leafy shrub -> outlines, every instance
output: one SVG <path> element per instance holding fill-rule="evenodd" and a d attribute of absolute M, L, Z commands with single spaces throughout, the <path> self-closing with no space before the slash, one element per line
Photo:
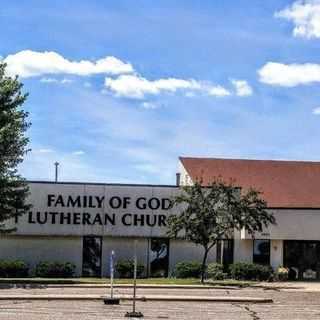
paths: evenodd
<path fill-rule="evenodd" d="M 276 272 L 276 276 L 277 280 L 282 281 L 287 281 L 289 277 L 289 268 L 281 267 L 279 267 Z"/>
<path fill-rule="evenodd" d="M 262 281 L 273 281 L 274 277 L 274 272 L 271 266 L 267 265 L 258 265 L 258 269 L 257 280 Z"/>
<path fill-rule="evenodd" d="M 174 273 L 177 278 L 199 278 L 201 273 L 201 263 L 200 263 L 196 261 L 184 261 L 176 264 Z"/>
<path fill-rule="evenodd" d="M 264 281 L 272 279 L 273 275 L 273 271 L 271 267 L 269 266 L 256 264 L 239 262 L 240 263 L 235 263 L 229 266 L 229 268 L 230 274 L 233 279 L 240 280 L 255 280 Z"/>
<path fill-rule="evenodd" d="M 216 280 L 222 280 L 228 277 L 226 273 L 224 273 L 224 268 L 222 264 L 216 263 L 209 263 L 207 267 L 207 276 L 209 279 Z"/>
<path fill-rule="evenodd" d="M 127 259 L 123 260 L 119 260 L 115 265 L 115 269 L 118 274 L 119 278 L 133 278 L 134 274 L 134 261 L 130 259 Z M 144 272 L 144 265 L 140 263 L 138 263 L 137 266 L 137 277 L 140 278 L 143 276 Z"/>
<path fill-rule="evenodd" d="M 68 262 L 63 263 L 61 262 L 50 262 L 45 261 L 38 263 L 35 269 L 35 275 L 38 277 L 53 278 L 57 277 L 58 278 L 70 278 L 74 276 L 76 266 L 72 263 Z"/>
<path fill-rule="evenodd" d="M 1 260 L 0 263 L 0 277 L 9 278 L 13 278 L 24 277 L 28 276 L 28 270 L 29 268 L 25 262 L 20 260 L 15 260 L 11 261 L 5 260 Z"/>
<path fill-rule="evenodd" d="M 154 278 L 162 278 L 166 277 L 166 273 L 165 270 L 156 270 L 158 271 L 154 271 L 151 273 L 151 277 Z"/>

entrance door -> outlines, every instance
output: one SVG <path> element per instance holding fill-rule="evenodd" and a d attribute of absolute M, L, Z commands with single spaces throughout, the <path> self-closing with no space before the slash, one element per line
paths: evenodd
<path fill-rule="evenodd" d="M 101 263 L 102 243 L 102 239 L 101 237 L 91 236 L 86 236 L 84 237 L 83 238 L 83 260 L 82 275 L 85 277 L 101 277 Z"/>
<path fill-rule="evenodd" d="M 284 241 L 284 266 L 289 267 L 293 278 L 297 279 L 306 280 L 319 279 L 320 273 L 320 241 Z"/>

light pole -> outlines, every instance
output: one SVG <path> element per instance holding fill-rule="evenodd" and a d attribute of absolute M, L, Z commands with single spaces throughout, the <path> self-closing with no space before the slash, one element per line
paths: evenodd
<path fill-rule="evenodd" d="M 114 286 L 113 288 L 114 276 L 114 258 L 115 254 L 114 250 L 112 250 L 110 256 L 110 297 L 106 297 L 102 300 L 104 300 L 104 304 L 109 304 L 116 305 L 120 304 L 120 299 L 113 296 L 113 292 Z"/>
<path fill-rule="evenodd" d="M 58 170 L 59 162 L 55 162 L 54 164 L 55 166 L 55 183 L 59 182 L 58 181 Z"/>
<path fill-rule="evenodd" d="M 132 312 L 127 312 L 125 315 L 125 317 L 135 318 L 139 318 L 143 317 L 143 314 L 141 312 L 137 312 L 136 309 L 136 287 L 137 269 L 137 240 L 134 240 L 134 273 L 133 296 L 133 308 Z"/>

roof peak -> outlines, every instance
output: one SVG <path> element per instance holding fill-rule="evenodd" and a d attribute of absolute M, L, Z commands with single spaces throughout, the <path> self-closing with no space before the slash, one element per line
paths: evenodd
<path fill-rule="evenodd" d="M 231 179 L 235 181 L 237 185 L 241 187 L 245 190 L 252 188 L 262 192 L 265 199 L 268 203 L 269 207 L 283 207 L 320 208 L 320 162 L 283 160 L 264 160 L 242 159 L 201 158 L 186 157 L 181 157 L 180 161 L 193 182 L 201 178 L 203 185 L 208 185 L 218 177 L 220 177 L 225 181 Z"/>
<path fill-rule="evenodd" d="M 181 156 L 180 155 L 179 160 L 212 160 L 231 161 L 242 161 L 263 162 L 267 162 L 286 163 L 299 163 L 320 164 L 320 160 L 300 160 L 280 159 L 265 159 L 235 158 L 230 158 L 210 157 L 195 157 Z"/>

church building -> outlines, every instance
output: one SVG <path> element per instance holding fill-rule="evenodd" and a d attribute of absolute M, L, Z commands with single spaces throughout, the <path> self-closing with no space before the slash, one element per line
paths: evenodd
<path fill-rule="evenodd" d="M 29 212 L 20 217 L 8 221 L 7 225 L 17 228 L 15 232 L 0 236 L 0 259 L 20 259 L 26 261 L 32 270 L 39 261 L 52 261 L 71 262 L 76 264 L 76 276 L 106 276 L 109 272 L 109 259 L 111 251 L 115 251 L 115 259 L 132 259 L 134 239 L 137 240 L 138 261 L 144 264 L 146 276 L 167 276 L 171 274 L 177 262 L 201 260 L 203 252 L 201 248 L 182 239 L 168 239 L 166 232 L 166 219 L 178 209 L 169 207 L 171 199 L 180 192 L 182 185 L 190 185 L 197 181 L 202 181 L 203 185 L 209 185 L 216 177 L 227 181 L 231 180 L 244 191 L 252 187 L 262 192 L 261 196 L 267 201 L 268 209 L 274 214 L 277 223 L 253 238 L 244 230 L 234 232 L 233 239 L 223 239 L 212 249 L 208 261 L 230 263 L 240 261 L 268 264 L 274 268 L 285 266 L 292 268 L 299 279 L 320 279 L 320 162 L 261 160 L 249 160 L 181 157 L 178 164 L 177 183 L 173 185 L 160 185 L 60 182 L 29 181 L 30 193 L 28 201 L 32 206 Z"/>

